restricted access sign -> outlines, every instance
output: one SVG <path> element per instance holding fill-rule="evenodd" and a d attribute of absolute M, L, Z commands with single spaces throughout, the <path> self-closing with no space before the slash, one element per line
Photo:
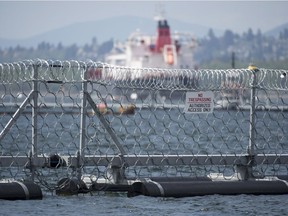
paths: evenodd
<path fill-rule="evenodd" d="M 186 94 L 186 98 L 184 112 L 187 113 L 212 113 L 214 108 L 214 102 L 213 104 L 214 95 L 212 91 L 207 91 L 203 92 L 187 92 Z"/>

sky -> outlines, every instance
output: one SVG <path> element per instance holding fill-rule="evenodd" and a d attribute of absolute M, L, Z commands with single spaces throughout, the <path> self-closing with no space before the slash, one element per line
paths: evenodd
<path fill-rule="evenodd" d="M 0 0 L 0 38 L 15 39 L 22 39 L 27 38 L 69 25 L 89 21 L 94 21 L 122 15 L 130 15 L 148 18 L 152 18 L 156 15 L 156 11 L 157 6 L 161 5 L 165 12 L 166 19 L 176 19 L 182 21 L 203 25 L 212 28 L 225 30 L 230 29 L 235 32 L 242 33 L 250 28 L 264 32 L 278 26 L 288 22 L 288 1 L 204 1 L 108 1 L 45 1 L 41 0 L 35 1 L 4 1 Z"/>

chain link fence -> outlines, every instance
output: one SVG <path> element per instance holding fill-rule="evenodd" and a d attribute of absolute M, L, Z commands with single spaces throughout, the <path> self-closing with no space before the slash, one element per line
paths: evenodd
<path fill-rule="evenodd" d="M 213 70 L 164 69 L 156 68 L 136 68 L 120 67 L 97 62 L 29 60 L 20 62 L 0 64 L 0 179 L 31 180 L 47 191 L 78 193 L 99 190 L 129 191 L 134 188 L 132 195 L 142 192 L 147 195 L 149 190 L 149 185 L 139 186 L 139 183 L 156 184 L 160 195 L 168 196 L 164 183 L 159 186 L 159 182 L 173 182 L 176 189 L 179 182 L 201 181 L 226 182 L 247 182 L 252 179 L 257 181 L 258 186 L 262 181 L 275 180 L 287 184 L 288 142 L 288 116 L 287 71 L 251 67 L 247 69 Z M 202 99 L 208 94 L 207 100 Z"/>

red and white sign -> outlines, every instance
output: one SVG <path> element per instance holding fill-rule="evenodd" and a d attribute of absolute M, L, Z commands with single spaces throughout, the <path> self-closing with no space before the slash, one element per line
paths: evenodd
<path fill-rule="evenodd" d="M 186 94 L 186 98 L 184 112 L 187 113 L 212 113 L 214 108 L 214 102 L 213 104 L 214 95 L 212 91 L 207 91 L 203 92 L 187 92 Z"/>

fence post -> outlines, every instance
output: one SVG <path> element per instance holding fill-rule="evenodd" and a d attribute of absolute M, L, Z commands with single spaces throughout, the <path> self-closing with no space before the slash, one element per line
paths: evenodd
<path fill-rule="evenodd" d="M 248 159 L 247 170 L 248 177 L 252 177 L 253 176 L 252 171 L 252 166 L 255 165 L 255 155 L 256 157 L 255 150 L 255 137 L 256 133 L 255 122 L 255 118 L 256 112 L 255 114 L 256 106 L 256 101 L 255 103 L 256 97 L 256 91 L 257 77 L 257 73 L 259 70 L 256 66 L 252 65 L 249 65 L 248 69 L 252 71 L 251 90 L 251 103 L 250 112 L 250 116 L 249 139 L 249 145 L 247 151 L 248 155 Z"/>
<path fill-rule="evenodd" d="M 255 127 L 255 106 L 256 85 L 257 77 L 256 73 L 260 70 L 257 67 L 253 66 L 249 66 L 248 69 L 250 69 L 252 71 L 252 75 L 251 98 L 250 117 L 250 121 L 249 138 L 248 155 L 253 158 L 255 155 L 255 134 L 256 130 Z"/>
<path fill-rule="evenodd" d="M 30 167 L 32 175 L 32 180 L 34 180 L 34 172 L 35 170 L 34 163 L 33 163 L 37 157 L 38 153 L 38 134 L 38 128 L 37 124 L 38 120 L 38 76 L 39 62 L 37 62 L 33 64 L 33 74 L 32 72 L 33 79 L 32 83 L 33 93 L 32 97 L 33 101 L 32 112 L 32 143 L 30 157 Z"/>
<path fill-rule="evenodd" d="M 77 167 L 78 171 L 78 179 L 81 180 L 82 174 L 82 164 L 85 156 L 84 153 L 86 139 L 86 112 L 87 108 L 86 107 L 87 97 L 85 93 L 87 92 L 87 76 L 86 67 L 84 67 L 83 71 L 81 95 L 81 100 L 80 123 L 80 135 L 79 152 L 77 153 L 78 163 Z"/>
<path fill-rule="evenodd" d="M 250 103 L 249 128 L 249 142 L 247 147 L 247 151 L 246 164 L 237 164 L 236 167 L 236 172 L 239 180 L 246 180 L 254 177 L 252 167 L 255 166 L 255 155 L 256 157 L 255 150 L 255 137 L 256 133 L 255 122 L 256 112 L 255 114 L 256 106 L 256 91 L 257 85 L 256 87 L 257 81 L 257 73 L 259 70 L 256 66 L 252 65 L 249 65 L 248 69 L 252 72 L 251 82 Z"/>

